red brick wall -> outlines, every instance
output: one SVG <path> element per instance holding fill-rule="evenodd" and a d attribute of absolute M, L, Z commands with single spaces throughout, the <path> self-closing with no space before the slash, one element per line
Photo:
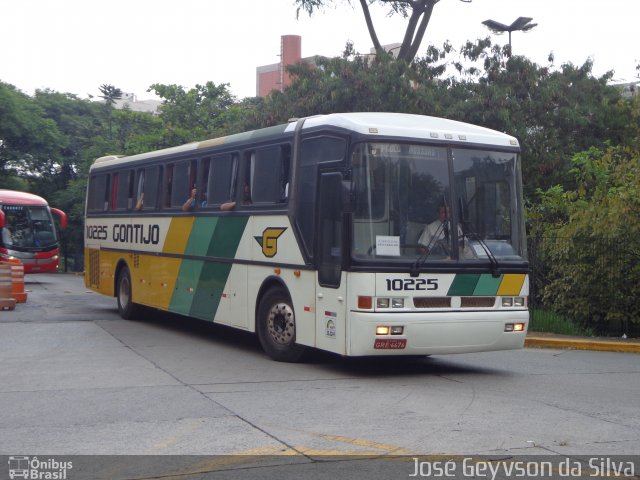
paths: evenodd
<path fill-rule="evenodd" d="M 258 67 L 256 75 L 257 86 L 256 91 L 257 96 L 266 96 L 273 90 L 282 90 L 292 82 L 285 70 L 285 66 L 297 63 L 301 60 L 301 37 L 296 35 L 285 35 L 281 37 L 281 59 L 279 64 Z"/>

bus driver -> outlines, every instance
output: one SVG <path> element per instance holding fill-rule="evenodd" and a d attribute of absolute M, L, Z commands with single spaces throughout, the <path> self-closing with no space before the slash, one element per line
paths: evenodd
<path fill-rule="evenodd" d="M 450 222 L 448 218 L 448 213 L 447 208 L 443 205 L 438 206 L 438 218 L 426 226 L 418 239 L 419 249 L 418 247 L 419 253 L 423 254 L 427 253 L 435 247 L 440 242 L 445 241 L 445 249 L 448 250 L 450 243 Z M 458 225 L 458 237 L 462 239 L 462 231 Z"/>

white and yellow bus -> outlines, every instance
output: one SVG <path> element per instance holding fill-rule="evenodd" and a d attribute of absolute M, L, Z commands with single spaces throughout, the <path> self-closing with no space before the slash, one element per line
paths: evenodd
<path fill-rule="evenodd" d="M 97 159 L 90 170 L 86 206 L 85 247 L 86 287 L 116 298 L 121 317 L 135 318 L 141 305 L 256 332 L 266 353 L 277 361 L 296 361 L 309 346 L 347 356 L 448 354 L 522 348 L 528 325 L 528 280 L 518 140 L 503 133 L 451 120 L 397 113 L 344 113 L 297 119 L 287 124 L 127 157 L 108 156 Z"/>

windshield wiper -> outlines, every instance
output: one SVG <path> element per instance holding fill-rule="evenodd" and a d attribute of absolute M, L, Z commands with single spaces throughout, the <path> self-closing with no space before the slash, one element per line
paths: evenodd
<path fill-rule="evenodd" d="M 493 277 L 498 277 L 501 275 L 498 271 L 499 266 L 498 261 L 486 243 L 472 227 L 472 225 L 466 218 L 463 200 L 462 197 L 459 197 L 459 203 L 461 222 L 464 230 L 463 237 L 472 238 L 478 242 L 487 256 L 491 265 L 491 273 Z"/>
<path fill-rule="evenodd" d="M 419 270 L 424 264 L 430 255 L 443 229 L 445 224 L 441 223 L 436 230 L 429 243 L 426 247 L 426 251 L 420 255 L 412 265 L 410 271 L 410 277 L 419 277 Z"/>

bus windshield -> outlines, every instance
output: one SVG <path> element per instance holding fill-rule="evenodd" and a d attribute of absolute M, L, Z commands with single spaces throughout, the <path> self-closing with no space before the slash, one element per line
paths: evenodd
<path fill-rule="evenodd" d="M 49 210 L 44 206 L 3 205 L 2 208 L 6 217 L 5 226 L 2 230 L 2 236 L 1 240 L 4 247 L 22 250 L 38 250 L 57 245 L 57 240 L 56 231 Z"/>
<path fill-rule="evenodd" d="M 403 143 L 362 143 L 355 146 L 352 156 L 352 187 L 354 202 L 352 249 L 353 260 L 360 262 L 453 262 L 522 261 L 525 255 L 519 214 L 518 153 L 475 148 L 452 148 L 445 146 Z"/>

